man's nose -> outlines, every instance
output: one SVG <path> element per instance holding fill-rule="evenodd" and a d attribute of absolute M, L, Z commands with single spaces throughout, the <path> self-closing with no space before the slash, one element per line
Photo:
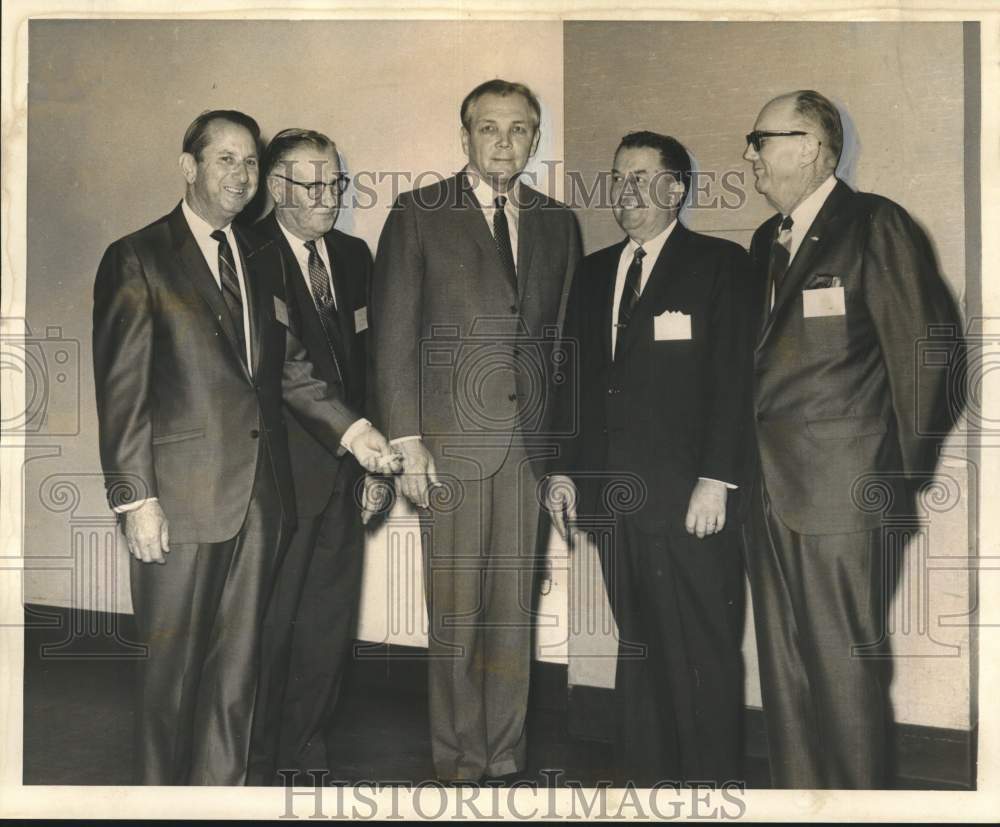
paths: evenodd
<path fill-rule="evenodd" d="M 235 174 L 238 180 L 242 182 L 250 181 L 251 174 L 250 169 L 245 163 L 241 163 L 236 166 Z"/>
<path fill-rule="evenodd" d="M 511 146 L 511 136 L 510 132 L 500 131 L 498 137 L 498 144 L 503 147 L 507 147 Z"/>
<path fill-rule="evenodd" d="M 748 142 L 743 157 L 745 160 L 752 161 L 758 157 L 758 153 L 752 144 Z"/>
<path fill-rule="evenodd" d="M 328 186 L 324 186 L 320 198 L 320 203 L 323 207 L 330 208 L 336 206 L 339 200 L 339 197 L 335 188 Z"/>

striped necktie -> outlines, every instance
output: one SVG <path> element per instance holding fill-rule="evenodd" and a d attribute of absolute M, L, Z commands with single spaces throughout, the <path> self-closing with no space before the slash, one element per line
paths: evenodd
<path fill-rule="evenodd" d="M 221 230 L 214 230 L 211 234 L 212 238 L 218 242 L 218 266 L 222 295 L 241 342 L 243 339 L 242 333 L 244 329 L 243 312 L 243 300 L 232 250 L 225 233 Z M 245 347 L 241 346 L 239 350 L 242 362 L 246 365 L 246 356 Z"/>

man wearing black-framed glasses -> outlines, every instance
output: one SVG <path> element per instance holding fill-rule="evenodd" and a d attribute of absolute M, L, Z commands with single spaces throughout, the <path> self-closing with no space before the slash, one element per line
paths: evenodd
<path fill-rule="evenodd" d="M 907 513 L 917 486 L 934 474 L 939 435 L 948 432 L 949 418 L 944 392 L 945 373 L 916 362 L 917 345 L 933 325 L 959 325 L 954 303 L 938 271 L 929 239 L 902 207 L 878 195 L 856 192 L 835 177 L 844 139 L 840 114 L 829 100 L 815 91 L 799 91 L 774 99 L 760 112 L 743 157 L 752 163 L 756 188 L 778 212 L 756 230 L 750 251 L 758 277 L 760 323 L 754 357 L 754 411 L 758 467 L 744 538 L 753 601 L 763 704 L 766 719 L 773 786 L 789 788 L 884 788 L 889 725 L 886 616 L 894 585 L 883 562 L 883 510 L 870 507 L 874 490 L 894 504 L 894 512 Z"/>
<path fill-rule="evenodd" d="M 286 420 L 299 523 L 280 569 L 264 626 L 262 678 L 251 765 L 252 781 L 272 783 L 276 769 L 321 770 L 326 768 L 325 732 L 339 693 L 355 625 L 363 558 L 363 528 L 355 493 L 364 470 L 350 455 L 335 456 L 319 450 L 314 438 L 289 415 Z M 349 180 L 341 169 L 337 148 L 328 136 L 312 130 L 286 129 L 273 136 L 261 160 L 274 208 L 256 227 L 275 242 L 284 259 L 290 323 L 298 330 L 319 375 L 329 384 L 342 387 L 346 398 L 358 411 L 365 408 L 367 352 L 367 296 L 372 257 L 365 241 L 334 229 Z"/>

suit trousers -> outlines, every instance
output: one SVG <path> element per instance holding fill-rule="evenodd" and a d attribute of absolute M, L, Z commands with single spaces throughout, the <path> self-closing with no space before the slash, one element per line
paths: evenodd
<path fill-rule="evenodd" d="M 616 519 L 614 536 L 601 555 L 605 581 L 619 631 L 619 649 L 615 690 L 617 733 L 615 748 L 616 785 L 650 786 L 660 782 L 721 782 L 741 780 L 741 737 L 743 673 L 741 649 L 744 585 L 737 535 L 730 531 L 700 539 L 690 534 L 645 531 L 626 515 Z"/>
<path fill-rule="evenodd" d="M 327 768 L 325 736 L 340 690 L 355 630 L 363 567 L 364 533 L 354 485 L 361 477 L 344 467 L 323 511 L 301 519 L 283 558 L 265 619 L 262 635 L 262 672 L 250 772 L 251 784 L 274 784 L 277 770 L 321 770 Z"/>
<path fill-rule="evenodd" d="M 245 521 L 237 537 L 219 543 L 173 544 L 163 566 L 131 560 L 131 591 L 139 640 L 148 647 L 147 655 L 139 664 L 135 756 L 140 783 L 152 785 L 242 785 L 245 781 L 257 681 L 259 631 L 281 543 L 281 507 L 266 446 L 262 441 L 254 486 Z"/>
<path fill-rule="evenodd" d="M 536 551 L 539 511 L 537 480 L 520 435 L 515 434 L 507 457 L 495 476 L 476 481 L 441 480 L 454 490 L 438 490 L 429 511 L 422 514 L 425 591 L 430 622 L 428 651 L 429 701 L 432 755 L 437 776 L 444 780 L 478 780 L 486 776 L 496 777 L 522 771 L 526 760 L 526 718 L 534 622 L 533 595 L 537 564 Z"/>
<path fill-rule="evenodd" d="M 881 529 L 836 535 L 801 535 L 789 529 L 774 512 L 763 480 L 758 479 L 745 532 L 745 550 L 753 603 L 762 695 L 767 730 L 772 783 L 775 788 L 812 789 L 880 788 L 884 785 L 888 720 L 889 662 L 884 651 L 884 625 L 890 597 L 884 578 Z"/>

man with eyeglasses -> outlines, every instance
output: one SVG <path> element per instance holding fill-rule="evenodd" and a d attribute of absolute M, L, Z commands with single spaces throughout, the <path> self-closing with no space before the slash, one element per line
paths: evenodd
<path fill-rule="evenodd" d="M 778 212 L 755 232 L 750 250 L 759 281 L 757 304 L 761 315 L 754 360 L 754 395 L 758 472 L 745 536 L 773 785 L 785 788 L 877 788 L 885 785 L 889 707 L 885 620 L 893 586 L 882 557 L 882 509 L 872 507 L 872 492 L 890 492 L 894 510 L 907 512 L 918 484 L 934 473 L 938 443 L 931 435 L 947 433 L 948 417 L 943 384 L 946 372 L 917 363 L 917 345 L 933 325 L 958 325 L 954 303 L 938 271 L 929 239 L 902 207 L 883 197 L 854 191 L 835 177 L 844 139 L 837 107 L 816 91 L 798 91 L 776 98 L 763 108 L 748 139 L 744 158 L 753 164 L 756 188 Z"/>
<path fill-rule="evenodd" d="M 255 709 L 260 627 L 283 544 L 296 516 L 282 408 L 287 407 L 315 436 L 324 454 L 350 451 L 365 468 L 386 471 L 395 465 L 387 441 L 349 402 L 343 384 L 321 381 L 291 326 L 281 258 L 274 243 L 233 222 L 254 196 L 259 179 L 257 122 L 242 112 L 216 109 L 196 117 L 184 135 L 179 165 L 186 187 L 183 199 L 170 214 L 111 244 L 100 263 L 94 289 L 93 354 L 101 456 L 110 504 L 118 514 L 131 556 L 131 593 L 139 638 L 148 650 L 139 665 L 135 763 L 138 782 L 156 785 L 235 785 L 247 781 L 248 751 Z"/>
<path fill-rule="evenodd" d="M 364 471 L 351 455 L 327 453 L 311 434 L 290 415 L 287 431 L 299 523 L 285 554 L 266 617 L 263 636 L 264 657 L 251 769 L 255 782 L 274 783 L 276 770 L 326 769 L 325 731 L 337 700 L 354 631 L 361 580 L 364 540 L 358 490 Z M 262 170 L 275 208 L 254 227 L 276 244 L 284 263 L 290 324 L 298 332 L 320 378 L 342 389 L 346 402 L 360 412 L 365 406 L 367 362 L 368 284 L 373 259 L 365 241 L 334 229 L 349 180 L 341 169 L 337 147 L 329 137 L 315 130 L 285 129 L 273 136 L 262 157 Z"/>

